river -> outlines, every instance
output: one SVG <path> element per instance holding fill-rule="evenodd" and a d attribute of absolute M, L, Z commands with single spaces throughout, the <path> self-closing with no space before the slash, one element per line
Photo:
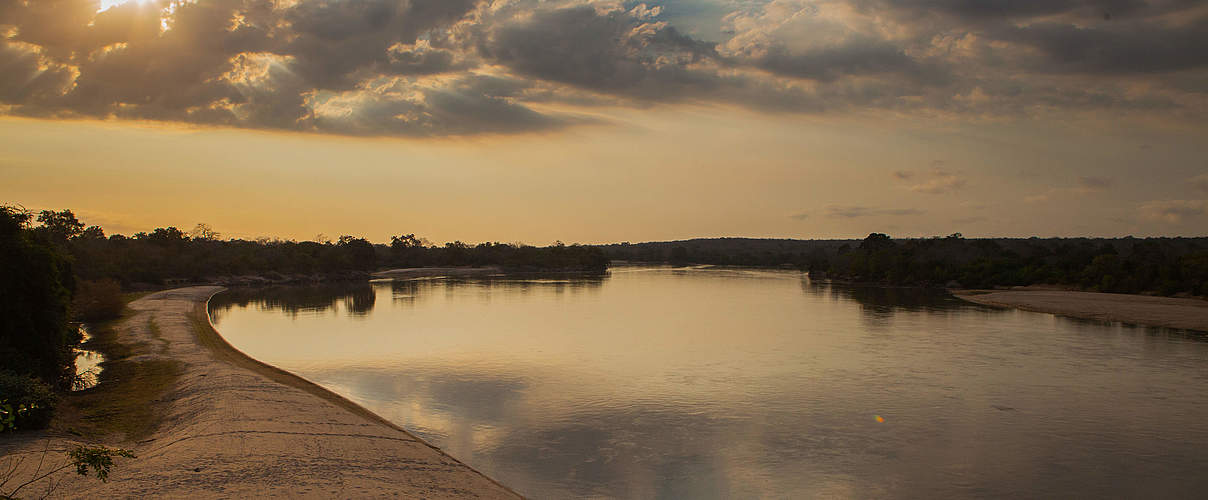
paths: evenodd
<path fill-rule="evenodd" d="M 703 498 L 1194 497 L 1208 489 L 1208 337 L 1200 333 L 1093 322 L 967 304 L 938 291 L 849 286 L 812 282 L 800 272 L 709 268 L 616 267 L 605 277 L 426 279 L 321 286 L 231 290 L 211 301 L 211 321 L 229 342 L 251 356 L 307 378 L 387 418 L 529 497 Z"/>

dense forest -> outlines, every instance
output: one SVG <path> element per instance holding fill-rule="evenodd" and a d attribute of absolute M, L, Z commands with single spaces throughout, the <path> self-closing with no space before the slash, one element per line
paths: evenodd
<path fill-rule="evenodd" d="M 781 240 L 728 238 L 601 246 L 607 256 L 615 260 L 797 268 L 809 271 L 812 275 L 849 281 L 895 285 L 964 287 L 973 288 L 1053 284 L 1103 292 L 1208 295 L 1208 238 L 1089 238 L 967 239 L 958 234 L 942 237 L 896 240 L 882 233 L 873 233 L 863 240 Z"/>

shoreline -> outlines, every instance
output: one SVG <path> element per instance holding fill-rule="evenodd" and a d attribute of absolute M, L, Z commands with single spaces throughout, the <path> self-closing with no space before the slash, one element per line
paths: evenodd
<path fill-rule="evenodd" d="M 254 359 L 229 344 L 209 322 L 208 299 L 225 288 L 214 286 L 197 286 L 155 292 L 130 303 L 131 314 L 114 326 L 117 344 L 144 347 L 136 359 L 178 363 L 179 374 L 160 397 L 141 403 L 153 409 L 154 425 L 146 435 L 89 436 L 85 439 L 55 431 L 34 432 L 0 445 L 1 454 L 35 456 L 47 447 L 52 453 L 84 440 L 132 449 L 138 458 L 117 460 L 108 484 L 64 470 L 48 479 L 59 482 L 54 496 L 103 498 L 145 496 L 162 497 L 250 497 L 281 496 L 307 498 L 400 496 L 410 498 L 523 498 L 519 494 L 378 415 L 303 378 Z"/>
<path fill-rule="evenodd" d="M 1038 289 L 1017 290 L 949 290 L 950 294 L 964 301 L 992 307 L 1013 308 L 1023 310 L 1098 321 L 1119 322 L 1141 326 L 1169 328 L 1202 332 L 1208 332 L 1208 301 L 1197 299 L 1162 297 L 1141 295 Z"/>
<path fill-rule="evenodd" d="M 503 273 L 503 269 L 498 266 L 483 266 L 481 267 L 423 267 L 388 269 L 370 273 L 371 279 L 412 279 L 428 277 L 480 277 Z"/>

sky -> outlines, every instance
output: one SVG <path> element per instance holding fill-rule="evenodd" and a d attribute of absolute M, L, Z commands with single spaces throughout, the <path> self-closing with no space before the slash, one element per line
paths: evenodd
<path fill-rule="evenodd" d="M 111 234 L 206 223 L 227 237 L 333 238 L 345 233 L 380 242 L 411 232 L 433 241 L 571 242 L 594 243 L 727 236 L 848 239 L 882 231 L 895 236 L 1201 236 L 1208 219 L 1208 3 L 1194 0 L 683 0 L 634 2 L 579 0 L 0 0 L 0 202 L 34 210 L 71 208 L 84 223 L 101 225 Z"/>

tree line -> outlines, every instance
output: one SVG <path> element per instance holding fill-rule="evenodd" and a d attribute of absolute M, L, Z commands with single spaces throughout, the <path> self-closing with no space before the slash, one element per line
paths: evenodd
<path fill-rule="evenodd" d="M 873 233 L 863 240 L 772 240 L 731 238 L 601 246 L 609 257 L 616 260 L 798 268 L 816 276 L 856 282 L 894 285 L 981 288 L 1043 284 L 1061 285 L 1101 292 L 1208 296 L 1208 238 L 1029 238 L 967 239 L 958 233 L 943 237 L 896 240 L 883 233 Z"/>
<path fill-rule="evenodd" d="M 203 282 L 220 276 L 255 275 L 274 277 L 302 276 L 313 277 L 362 277 L 381 268 L 442 266 L 498 266 L 507 271 L 563 271 L 602 272 L 607 269 L 608 259 L 601 250 L 590 246 L 557 244 L 546 247 L 537 247 L 523 244 L 483 243 L 472 245 L 457 241 L 435 246 L 412 234 L 392 237 L 390 244 L 374 244 L 363 238 L 344 235 L 333 241 L 300 241 L 262 238 L 256 240 L 222 239 L 218 233 L 202 223 L 188 233 L 172 226 L 126 236 L 118 234 L 108 236 L 97 226 L 85 227 L 66 210 L 55 214 L 54 231 L 64 234 L 81 280 L 111 279 L 127 287 L 137 284 L 159 285 L 168 282 Z"/>

